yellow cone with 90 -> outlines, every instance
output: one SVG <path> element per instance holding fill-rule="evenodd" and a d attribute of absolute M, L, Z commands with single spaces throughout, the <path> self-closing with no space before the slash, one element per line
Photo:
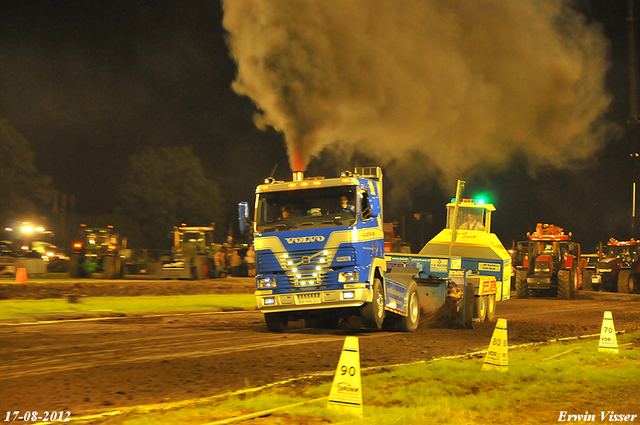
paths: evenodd
<path fill-rule="evenodd" d="M 363 409 L 361 379 L 359 349 L 359 342 L 357 337 L 348 336 L 345 341 L 330 392 L 328 403 L 329 407 L 336 408 L 359 416 L 363 416 Z"/>

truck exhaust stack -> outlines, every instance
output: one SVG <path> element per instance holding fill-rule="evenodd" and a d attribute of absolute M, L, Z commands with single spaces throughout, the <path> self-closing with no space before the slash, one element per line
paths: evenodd
<path fill-rule="evenodd" d="M 304 179 L 304 175 L 302 171 L 294 171 L 293 174 L 293 181 L 301 181 Z"/>

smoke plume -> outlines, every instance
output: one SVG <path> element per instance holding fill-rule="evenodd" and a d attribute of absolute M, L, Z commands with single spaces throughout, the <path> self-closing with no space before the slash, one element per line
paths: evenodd
<path fill-rule="evenodd" d="M 254 120 L 259 127 L 271 126 L 285 135 L 292 170 L 304 170 L 310 159 L 326 146 L 338 141 L 363 148 L 384 158 L 418 150 L 431 159 L 447 178 L 478 165 L 493 167 L 503 165 L 514 153 L 527 155 L 532 166 L 550 165 L 561 168 L 588 158 L 601 146 L 606 129 L 601 120 L 611 101 L 604 88 L 609 46 L 598 25 L 590 24 L 564 0 L 419 0 L 330 0 L 312 1 L 290 0 L 224 0 L 224 25 L 228 33 L 228 44 L 239 69 L 233 90 L 252 99 L 260 110 Z"/>

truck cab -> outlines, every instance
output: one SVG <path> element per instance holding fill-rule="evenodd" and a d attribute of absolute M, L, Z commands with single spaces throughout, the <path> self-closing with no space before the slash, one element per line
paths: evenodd
<path fill-rule="evenodd" d="M 378 167 L 357 167 L 354 172 L 345 171 L 337 178 L 306 178 L 300 173 L 295 173 L 292 181 L 285 182 L 268 179 L 256 188 L 255 213 L 253 224 L 256 270 L 256 295 L 258 308 L 265 313 L 265 321 L 270 331 L 284 331 L 290 319 L 304 319 L 309 323 L 320 323 L 333 326 L 342 318 L 359 314 L 365 327 L 380 328 L 384 317 L 383 273 L 385 268 L 382 199 L 382 170 Z M 248 210 L 246 203 L 240 203 L 240 228 L 247 232 Z"/>

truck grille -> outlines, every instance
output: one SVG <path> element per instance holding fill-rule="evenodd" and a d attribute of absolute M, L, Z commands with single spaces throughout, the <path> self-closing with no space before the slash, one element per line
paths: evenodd
<path fill-rule="evenodd" d="M 334 272 L 331 269 L 332 265 L 341 266 L 347 266 L 355 263 L 355 256 L 353 248 L 333 248 L 318 250 L 305 250 L 289 252 L 263 253 L 257 253 L 257 262 L 261 271 L 267 273 L 284 274 L 284 285 L 297 288 L 315 287 L 326 284 L 331 283 Z"/>

